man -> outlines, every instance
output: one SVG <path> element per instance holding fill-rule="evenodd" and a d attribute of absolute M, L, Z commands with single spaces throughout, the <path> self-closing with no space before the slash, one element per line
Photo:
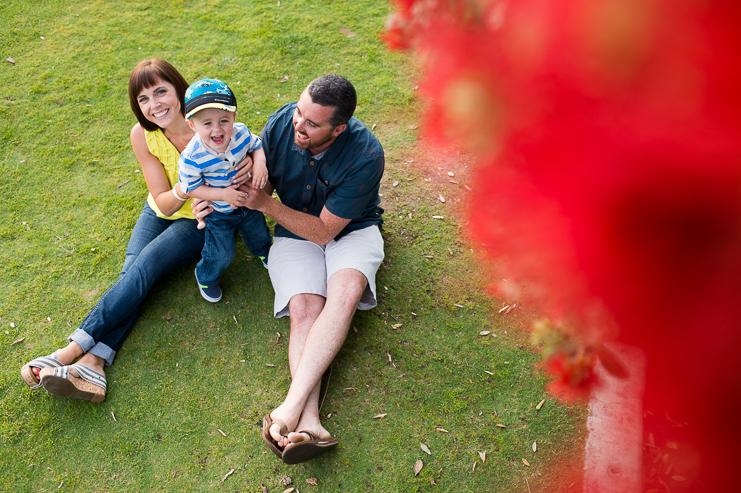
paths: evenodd
<path fill-rule="evenodd" d="M 292 382 L 285 400 L 264 419 L 263 437 L 270 448 L 286 463 L 296 463 L 308 460 L 335 446 L 337 442 L 321 424 L 319 414 L 319 398 L 321 378 L 344 343 L 355 309 L 369 309 L 376 306 L 375 274 L 383 259 L 383 242 L 380 232 L 382 213 L 378 191 L 384 167 L 383 149 L 373 134 L 358 120 L 352 117 L 357 101 L 355 89 L 347 79 L 337 75 L 325 75 L 312 81 L 296 103 L 288 104 L 271 115 L 261 136 L 267 159 L 270 184 L 264 190 L 243 186 L 245 196 L 239 205 L 263 212 L 276 222 L 275 239 L 268 258 L 269 271 L 275 292 L 275 318 L 291 315 L 289 360 Z M 271 197 L 273 186 L 281 201 Z"/>

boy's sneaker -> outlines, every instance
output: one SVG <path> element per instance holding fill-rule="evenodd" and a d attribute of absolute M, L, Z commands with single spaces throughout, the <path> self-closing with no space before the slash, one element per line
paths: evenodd
<path fill-rule="evenodd" d="M 222 291 L 218 285 L 208 286 L 202 285 L 198 280 L 196 274 L 196 278 L 199 288 L 200 292 L 203 298 L 210 302 L 215 303 L 221 300 L 222 296 Z"/>
<path fill-rule="evenodd" d="M 266 257 L 262 256 L 260 257 L 259 257 L 263 265 L 266 269 L 269 269 Z"/>

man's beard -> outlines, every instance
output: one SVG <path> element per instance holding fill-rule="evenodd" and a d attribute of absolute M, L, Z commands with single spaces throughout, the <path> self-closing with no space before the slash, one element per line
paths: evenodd
<path fill-rule="evenodd" d="M 300 148 L 308 150 L 314 149 L 322 146 L 332 140 L 332 133 L 331 131 L 324 137 L 318 140 L 312 140 L 312 139 L 303 142 L 299 141 L 296 135 L 297 132 L 294 126 L 294 141 L 296 145 Z"/>

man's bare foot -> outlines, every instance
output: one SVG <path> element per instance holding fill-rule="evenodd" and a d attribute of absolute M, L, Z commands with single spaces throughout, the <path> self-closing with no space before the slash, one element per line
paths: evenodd
<path fill-rule="evenodd" d="M 309 431 L 320 438 L 325 439 L 330 439 L 331 435 L 320 423 L 306 424 L 299 423 L 296 428 L 296 430 Z M 304 433 L 297 431 L 293 432 L 290 432 L 287 437 L 288 443 L 285 447 L 290 448 L 291 445 L 305 441 L 311 440 L 310 436 Z"/>
<path fill-rule="evenodd" d="M 299 422 L 301 411 L 291 411 L 285 403 L 284 403 L 269 414 L 272 421 L 279 420 L 284 422 L 290 433 L 296 430 L 296 426 Z M 280 425 L 274 422 L 270 429 L 270 435 L 278 446 L 282 448 L 290 443 L 287 437 L 280 434 Z"/>

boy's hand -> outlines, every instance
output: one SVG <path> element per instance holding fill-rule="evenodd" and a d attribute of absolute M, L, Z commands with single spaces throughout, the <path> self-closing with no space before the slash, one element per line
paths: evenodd
<path fill-rule="evenodd" d="M 247 195 L 246 193 L 237 189 L 235 184 L 233 186 L 223 189 L 223 200 L 227 202 L 232 208 L 237 209 L 246 205 L 246 201 Z"/>
<path fill-rule="evenodd" d="M 260 189 L 264 188 L 268 181 L 268 174 L 267 170 L 264 166 L 260 167 L 255 166 L 253 169 L 252 186 Z"/>

